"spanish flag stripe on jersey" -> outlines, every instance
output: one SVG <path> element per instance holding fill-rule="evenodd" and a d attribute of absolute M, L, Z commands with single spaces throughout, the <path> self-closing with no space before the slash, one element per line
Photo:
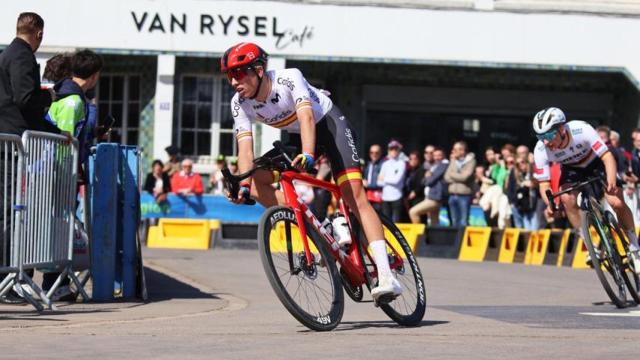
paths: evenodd
<path fill-rule="evenodd" d="M 243 131 L 245 132 L 241 132 L 236 135 L 236 139 L 242 139 L 240 138 L 250 137 L 252 136 L 252 132 L 250 131 Z"/>
<path fill-rule="evenodd" d="M 273 127 L 280 128 L 284 127 L 292 123 L 297 120 L 297 116 L 295 112 L 288 117 L 280 121 L 280 122 L 269 124 L 268 125 Z"/>
<path fill-rule="evenodd" d="M 361 181 L 362 179 L 362 174 L 359 168 L 350 168 L 341 172 L 336 175 L 336 184 L 339 186 L 345 182 L 350 181 Z"/>
<path fill-rule="evenodd" d="M 296 104 L 296 109 L 299 109 L 305 107 L 312 107 L 312 103 L 309 101 L 302 101 Z"/>

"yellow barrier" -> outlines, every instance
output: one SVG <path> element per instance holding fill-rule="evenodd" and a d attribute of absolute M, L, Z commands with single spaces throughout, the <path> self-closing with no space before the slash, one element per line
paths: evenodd
<path fill-rule="evenodd" d="M 561 244 L 558 251 L 558 257 L 557 261 L 556 266 L 560 267 L 563 265 L 564 255 L 565 254 L 569 239 L 570 238 L 571 230 L 567 229 L 561 231 L 563 231 L 562 239 L 561 240 Z"/>
<path fill-rule="evenodd" d="M 182 219 L 160 219 L 159 225 L 150 227 L 147 243 L 147 247 L 154 248 L 193 249 L 201 250 L 209 248 L 210 238 L 210 220 Z"/>
<path fill-rule="evenodd" d="M 503 263 L 513 263 L 521 230 L 517 228 L 506 228 L 503 235 L 498 259 L 498 262 Z"/>
<path fill-rule="evenodd" d="M 491 227 L 467 227 L 466 226 L 458 259 L 462 261 L 474 261 L 479 262 L 483 261 L 487 250 L 491 233 Z"/>
<path fill-rule="evenodd" d="M 590 267 L 586 264 L 586 260 L 588 255 L 588 251 L 584 243 L 584 239 L 580 238 L 576 247 L 572 264 L 572 268 L 586 269 Z M 590 231 L 591 239 L 595 247 L 599 246 L 600 238 L 596 230 L 591 226 Z"/>
<path fill-rule="evenodd" d="M 543 264 L 549 241 L 551 233 L 551 230 L 547 229 L 532 232 L 528 244 L 524 260 L 524 264 L 531 265 L 541 265 Z"/>
<path fill-rule="evenodd" d="M 416 253 L 417 245 L 417 241 L 418 237 L 424 233 L 425 229 L 425 224 L 398 223 L 396 225 L 403 235 L 409 246 L 414 254 Z M 385 239 L 389 240 L 392 246 L 397 249 L 401 249 L 394 236 L 392 236 L 389 230 L 385 226 L 384 231 L 385 235 Z"/>
<path fill-rule="evenodd" d="M 209 222 L 210 230 L 215 231 L 220 230 L 221 226 L 221 221 L 217 219 L 211 219 L 213 220 L 209 220 Z"/>

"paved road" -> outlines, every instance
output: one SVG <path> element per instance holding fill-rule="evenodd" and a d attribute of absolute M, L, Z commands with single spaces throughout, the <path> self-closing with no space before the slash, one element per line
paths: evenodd
<path fill-rule="evenodd" d="M 599 358 L 603 356 L 635 356 L 640 348 L 640 309 L 617 310 L 610 304 L 592 272 L 576 270 L 491 263 L 464 263 L 452 260 L 420 258 L 420 262 L 427 284 L 428 310 L 422 326 L 415 328 L 399 328 L 370 303 L 356 304 L 348 300 L 342 324 L 333 332 L 319 333 L 308 331 L 289 315 L 279 302 L 267 282 L 256 251 L 221 250 L 201 252 L 144 249 L 152 299 L 151 303 L 79 304 L 60 306 L 59 312 L 36 315 L 26 306 L 0 306 L 0 358 L 90 358 L 219 359 L 322 357 L 358 359 L 363 358 L 381 359 L 399 356 L 403 358 L 474 359 L 514 358 L 521 359 L 570 358 Z"/>

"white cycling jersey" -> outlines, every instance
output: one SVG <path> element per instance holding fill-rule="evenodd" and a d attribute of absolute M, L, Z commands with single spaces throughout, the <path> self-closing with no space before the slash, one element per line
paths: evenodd
<path fill-rule="evenodd" d="M 251 135 L 253 121 L 258 121 L 267 125 L 296 133 L 300 132 L 296 111 L 302 108 L 311 107 L 317 124 L 329 111 L 333 105 L 331 100 L 322 92 L 309 84 L 297 68 L 289 68 L 291 69 L 273 70 L 269 71 L 265 74 L 271 79 L 271 91 L 265 103 L 252 99 L 241 98 L 237 92 L 231 100 L 231 109 L 234 120 L 234 130 L 238 140 Z"/>
<path fill-rule="evenodd" d="M 549 164 L 553 162 L 568 166 L 583 168 L 587 167 L 596 157 L 600 157 L 608 151 L 607 145 L 602 141 L 593 127 L 584 121 L 576 120 L 565 123 L 569 136 L 569 141 L 566 147 L 553 150 L 546 147 L 543 142 L 539 140 L 536 145 L 534 151 L 535 166 L 534 171 L 534 177 L 539 181 L 550 181 L 550 175 Z"/>

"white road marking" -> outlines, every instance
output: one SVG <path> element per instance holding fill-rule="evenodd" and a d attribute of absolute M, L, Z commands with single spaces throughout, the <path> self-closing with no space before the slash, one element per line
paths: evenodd
<path fill-rule="evenodd" d="M 635 310 L 633 311 L 629 311 L 625 313 L 624 312 L 610 313 L 595 313 L 597 312 L 591 313 L 592 312 L 584 313 L 580 313 L 581 315 L 596 316 L 603 316 L 624 317 L 640 317 L 640 310 Z"/>

